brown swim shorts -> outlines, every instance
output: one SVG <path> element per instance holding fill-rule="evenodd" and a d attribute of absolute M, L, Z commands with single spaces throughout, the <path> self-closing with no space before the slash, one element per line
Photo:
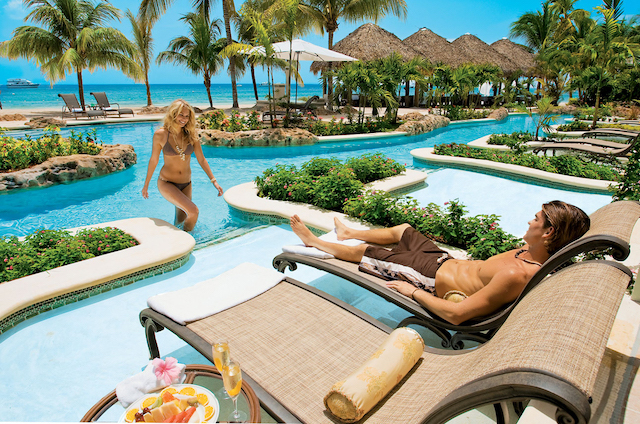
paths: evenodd
<path fill-rule="evenodd" d="M 435 275 L 438 269 L 446 260 L 451 259 L 447 252 L 439 248 L 429 239 L 410 226 L 404 232 L 398 245 L 390 250 L 376 246 L 368 246 L 359 265 L 360 270 L 387 280 L 402 280 L 410 283 L 417 287 L 435 295 Z"/>

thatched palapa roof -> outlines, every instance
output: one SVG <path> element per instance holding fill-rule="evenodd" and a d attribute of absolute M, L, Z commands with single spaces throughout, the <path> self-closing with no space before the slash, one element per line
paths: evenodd
<path fill-rule="evenodd" d="M 519 45 L 506 38 L 504 38 L 495 42 L 490 45 L 492 48 L 508 58 L 517 65 L 518 69 L 522 70 L 526 74 L 530 74 L 535 66 L 535 56 Z"/>
<path fill-rule="evenodd" d="M 507 57 L 502 54 L 475 36 L 470 34 L 465 34 L 452 42 L 451 44 L 461 49 L 464 53 L 470 59 L 470 63 L 477 64 L 487 64 L 485 63 L 496 65 L 501 68 L 504 72 L 511 72 L 519 68 L 517 65 Z"/>
<path fill-rule="evenodd" d="M 357 58 L 359 60 L 373 60 L 386 57 L 395 52 L 399 53 L 406 61 L 420 54 L 417 51 L 403 43 L 398 37 L 374 24 L 368 23 L 361 26 L 333 46 L 332 50 Z M 311 71 L 316 74 L 326 67 L 326 62 L 316 61 L 310 67 Z"/>
<path fill-rule="evenodd" d="M 471 59 L 459 48 L 453 45 L 444 38 L 438 35 L 426 28 L 422 28 L 404 40 L 403 43 L 419 52 L 423 56 L 433 63 L 442 63 L 454 67 L 456 67 L 462 64 L 471 62 Z"/>

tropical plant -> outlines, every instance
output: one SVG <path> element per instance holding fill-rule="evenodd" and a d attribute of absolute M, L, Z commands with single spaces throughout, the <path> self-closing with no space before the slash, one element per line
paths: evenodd
<path fill-rule="evenodd" d="M 144 80 L 146 88 L 147 102 L 147 106 L 152 105 L 151 94 L 149 80 L 149 75 L 153 52 L 153 40 L 151 35 L 153 27 L 156 21 L 152 19 L 147 15 L 135 15 L 128 9 L 126 15 L 131 25 L 134 38 L 134 43 L 135 50 L 134 59 L 140 67 L 144 75 Z"/>
<path fill-rule="evenodd" d="M 526 113 L 532 118 L 536 127 L 534 138 L 534 140 L 538 140 L 540 128 L 549 133 L 551 126 L 559 115 L 555 114 L 555 108 L 550 97 L 544 97 L 535 102 L 535 113 L 533 108 L 529 108 L 523 105 L 519 106 L 519 110 Z"/>
<path fill-rule="evenodd" d="M 394 124 L 396 121 L 399 101 L 402 88 L 402 83 L 407 83 L 410 81 L 415 81 L 417 89 L 425 89 L 427 86 L 423 71 L 430 66 L 428 60 L 419 57 L 415 57 L 405 62 L 399 54 L 395 52 L 385 58 L 375 61 L 372 65 L 375 69 L 377 68 L 381 76 L 382 86 L 395 97 L 395 102 L 387 105 L 387 115 Z"/>
<path fill-rule="evenodd" d="M 26 17 L 25 22 L 30 20 L 43 26 L 21 26 L 15 29 L 11 39 L 0 43 L 0 55 L 10 59 L 25 58 L 38 64 L 48 80 L 52 83 L 64 79 L 69 74 L 75 72 L 78 84 L 80 102 L 84 109 L 85 104 L 82 72 L 86 69 L 93 71 L 97 68 L 115 68 L 136 79 L 141 76 L 141 69 L 132 58 L 135 48 L 127 38 L 118 30 L 105 26 L 107 22 L 120 17 L 119 10 L 107 2 L 102 1 L 96 4 L 85 0 L 25 0 L 25 6 L 32 9 Z"/>
<path fill-rule="evenodd" d="M 596 8 L 604 20 L 579 44 L 579 54 L 585 65 L 591 67 L 596 79 L 595 92 L 596 90 L 595 107 L 592 124 L 592 128 L 596 127 L 601 98 L 601 91 L 604 79 L 608 76 L 616 73 L 619 69 L 628 67 L 636 62 L 636 56 L 640 54 L 640 46 L 631 39 L 625 36 L 620 19 L 622 12 L 622 0 L 604 0 L 604 6 Z"/>
<path fill-rule="evenodd" d="M 211 95 L 211 77 L 218 72 L 223 63 L 221 53 L 226 43 L 225 39 L 216 39 L 220 32 L 220 20 L 209 21 L 205 14 L 188 13 L 181 18 L 189 27 L 189 37 L 185 36 L 177 37 L 170 41 L 168 50 L 161 52 L 156 59 L 158 64 L 168 62 L 182 65 L 197 75 L 202 74 L 208 97 L 210 107 L 214 107 Z"/>
<path fill-rule="evenodd" d="M 318 31 L 322 34 L 326 31 L 328 35 L 328 50 L 333 48 L 334 33 L 338 28 L 340 19 L 351 23 L 355 23 L 366 20 L 376 22 L 381 18 L 390 13 L 405 20 L 407 13 L 407 6 L 405 0 L 369 0 L 365 1 L 357 0 L 303 0 L 305 4 L 311 7 L 314 11 L 311 15 L 314 20 L 314 24 Z M 328 79 L 328 92 L 330 100 L 333 92 L 333 84 L 332 80 Z M 329 63 L 329 70 L 333 69 Z"/>

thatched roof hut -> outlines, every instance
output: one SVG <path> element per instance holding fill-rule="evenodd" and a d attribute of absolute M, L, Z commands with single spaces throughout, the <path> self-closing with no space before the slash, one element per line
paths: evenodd
<path fill-rule="evenodd" d="M 427 28 L 422 28 L 403 41 L 404 44 L 414 49 L 434 64 L 441 63 L 454 67 L 456 67 L 462 64 L 471 62 L 471 59 L 459 48 L 453 45 L 448 41 Z"/>
<path fill-rule="evenodd" d="M 468 62 L 475 64 L 489 64 L 496 65 L 501 68 L 505 72 L 511 72 L 519 68 L 517 65 L 507 57 L 500 53 L 484 42 L 475 36 L 470 34 L 465 34 L 450 43 L 463 51 L 465 55 L 469 57 L 470 61 Z"/>
<path fill-rule="evenodd" d="M 373 60 L 386 57 L 395 52 L 399 53 L 406 61 L 420 54 L 417 51 L 403 43 L 398 37 L 374 24 L 368 23 L 361 26 L 333 46 L 332 50 L 357 58 L 359 60 Z M 326 67 L 326 62 L 316 61 L 310 67 L 311 71 L 316 74 Z"/>
<path fill-rule="evenodd" d="M 495 42 L 490 45 L 492 48 L 508 58 L 517 65 L 518 69 L 522 70 L 524 74 L 530 74 L 535 66 L 535 56 L 519 45 L 506 38 L 504 38 Z"/>

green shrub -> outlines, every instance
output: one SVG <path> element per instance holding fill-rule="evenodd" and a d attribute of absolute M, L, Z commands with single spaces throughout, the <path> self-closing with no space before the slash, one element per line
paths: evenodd
<path fill-rule="evenodd" d="M 533 134 L 526 132 L 514 132 L 511 134 L 492 134 L 487 143 L 493 145 L 504 145 L 508 147 L 513 150 L 520 152 L 524 151 L 524 145 L 528 142 L 533 140 Z"/>
<path fill-rule="evenodd" d="M 557 129 L 559 131 L 586 131 L 590 128 L 590 124 L 584 121 L 576 120 L 574 120 L 568 124 L 564 124 L 559 126 Z"/>
<path fill-rule="evenodd" d="M 227 118 L 225 114 L 222 110 L 214 110 L 209 112 L 202 114 L 197 118 L 197 121 L 203 129 L 217 130 L 221 130 L 222 122 Z"/>
<path fill-rule="evenodd" d="M 102 149 L 102 143 L 97 144 L 95 129 L 88 131 L 86 136 L 72 130 L 69 138 L 61 138 L 58 127 L 47 127 L 43 135 L 35 140 L 28 136 L 20 138 L 4 135 L 0 135 L 0 172 L 7 172 L 24 169 L 41 163 L 52 157 L 80 154 L 98 155 Z"/>
<path fill-rule="evenodd" d="M 81 230 L 74 235 L 65 230 L 46 230 L 42 229 L 28 235 L 22 241 L 14 236 L 0 237 L 0 260 L 3 264 L 0 268 L 0 282 L 4 282 L 94 257 L 124 249 L 139 244 L 134 238 L 119 229 L 110 227 Z"/>
<path fill-rule="evenodd" d="M 489 149 L 475 149 L 468 146 L 454 143 L 434 146 L 434 153 L 441 155 L 481 159 L 510 164 L 524 166 L 549 172 L 586 178 L 611 181 L 618 181 L 620 177 L 620 170 L 613 166 L 590 162 L 588 157 L 577 155 L 539 156 L 528 153 L 521 153 L 506 151 L 493 151 Z"/>
<path fill-rule="evenodd" d="M 480 119 L 485 118 L 489 116 L 491 112 L 490 110 L 486 110 L 478 111 L 469 109 L 465 109 L 460 106 L 449 105 L 444 108 L 445 110 L 445 115 L 452 121 L 461 120 L 476 119 Z"/>
<path fill-rule="evenodd" d="M 358 180 L 366 184 L 373 181 L 400 174 L 406 170 L 406 167 L 391 159 L 383 157 L 380 153 L 376 153 L 372 154 L 366 154 L 360 157 L 347 159 L 346 166 L 354 171 Z"/>
<path fill-rule="evenodd" d="M 392 160 L 383 157 L 378 154 L 368 154 L 361 157 L 348 159 L 346 164 L 335 158 L 315 158 L 301 165 L 300 171 L 293 165 L 282 165 L 278 164 L 274 167 L 266 169 L 261 176 L 256 177 L 255 181 L 258 188 L 258 195 L 276 200 L 285 200 L 310 203 L 316 206 L 337 211 L 341 211 L 346 199 L 356 196 L 362 191 L 365 183 L 372 181 L 375 177 L 382 178 L 397 175 L 404 171 L 405 167 Z M 353 170 L 352 165 L 359 171 Z"/>
<path fill-rule="evenodd" d="M 445 203 L 445 210 L 432 202 L 425 207 L 420 207 L 416 200 L 406 196 L 398 197 L 383 191 L 373 190 L 350 199 L 344 206 L 344 212 L 349 215 L 376 225 L 387 227 L 407 223 L 428 237 L 447 244 L 465 249 L 476 259 L 486 259 L 496 254 L 513 249 L 522 244 L 521 240 L 505 232 L 498 225 L 499 217 L 495 215 L 480 215 L 473 217 L 465 217 L 466 209 L 460 202 L 456 200 Z"/>

